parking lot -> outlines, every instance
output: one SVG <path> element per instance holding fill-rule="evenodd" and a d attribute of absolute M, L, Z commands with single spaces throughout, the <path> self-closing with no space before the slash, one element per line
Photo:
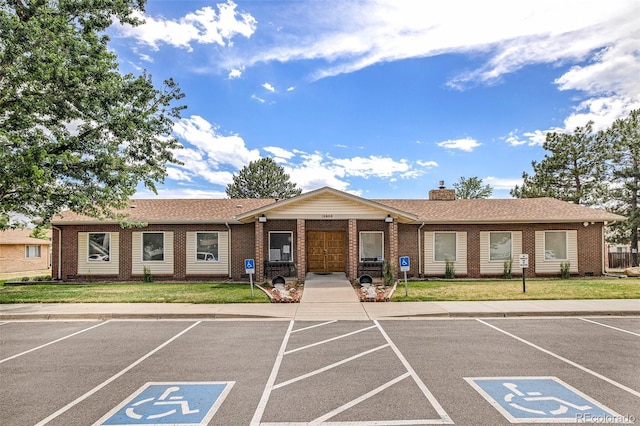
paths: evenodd
<path fill-rule="evenodd" d="M 351 425 L 406 425 L 435 424 L 486 425 L 568 423 L 638 423 L 640 419 L 640 317 L 571 318 L 447 319 L 369 321 L 127 320 L 93 321 L 8 321 L 0 324 L 0 414 L 3 425 L 177 425 L 279 425 L 312 424 Z"/>

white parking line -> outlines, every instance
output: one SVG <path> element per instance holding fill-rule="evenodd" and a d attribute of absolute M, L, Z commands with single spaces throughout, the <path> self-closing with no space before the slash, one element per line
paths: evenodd
<path fill-rule="evenodd" d="M 371 326 L 351 332 L 322 341 L 321 341 L 308 345 L 288 351 L 283 354 L 286 355 L 293 353 L 326 343 L 344 338 L 356 334 L 375 328 L 377 326 Z"/>
<path fill-rule="evenodd" d="M 502 333 L 547 354 L 552 356 L 568 364 L 605 381 L 635 396 L 640 398 L 640 392 L 626 386 L 590 369 L 541 347 L 535 344 L 499 328 L 480 319 L 475 320 Z"/>
<path fill-rule="evenodd" d="M 202 322 L 203 321 L 198 321 L 149 352 L 110 378 L 83 395 L 68 404 L 44 419 L 36 424 L 35 426 L 39 426 L 44 425 L 64 413 L 100 390 L 120 377 L 169 344 Z"/>
<path fill-rule="evenodd" d="M 294 330 L 290 333 L 295 333 L 319 327 L 333 323 L 337 322 L 337 320 L 332 320 L 322 323 L 316 324 L 306 327 Z"/>
<path fill-rule="evenodd" d="M 591 323 L 599 325 L 605 327 L 615 330 L 630 334 L 636 336 L 640 337 L 640 333 L 637 333 L 633 332 L 623 329 L 605 324 L 591 320 L 584 318 L 579 318 L 582 320 Z"/>
<path fill-rule="evenodd" d="M 278 353 L 270 376 L 265 386 L 262 397 L 251 421 L 251 426 L 276 426 L 311 425 L 360 426 L 393 425 L 452 424 L 454 423 L 389 337 L 378 322 L 374 321 L 375 325 L 361 329 L 289 351 L 285 351 L 291 335 L 294 322 L 291 321 Z M 262 423 L 262 418 L 266 409 L 272 391 L 332 369 L 336 367 L 385 348 L 391 348 L 406 369 L 405 373 L 352 400 L 309 422 L 290 422 Z M 410 376 L 440 417 L 436 419 L 418 419 L 371 421 L 350 421 L 332 422 L 328 420 L 400 382 Z M 278 384 L 275 384 L 279 370 L 285 355 L 357 334 L 376 327 L 387 343 L 360 353 L 313 371 Z M 305 330 L 329 324 L 337 321 L 331 321 L 296 330 L 297 331 Z"/>
<path fill-rule="evenodd" d="M 47 343 L 20 353 L 14 355 L 4 359 L 0 359 L 0 364 L 13 359 L 17 358 L 21 356 L 48 346 L 64 340 L 75 336 L 103 325 L 110 321 L 106 321 L 68 335 Z"/>

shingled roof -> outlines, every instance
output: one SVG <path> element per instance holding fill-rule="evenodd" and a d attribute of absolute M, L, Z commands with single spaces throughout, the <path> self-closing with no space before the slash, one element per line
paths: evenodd
<path fill-rule="evenodd" d="M 460 223 L 557 223 L 580 222 L 615 222 L 626 218 L 598 209 L 590 208 L 550 198 L 530 198 L 526 199 L 467 199 L 440 201 L 424 199 L 386 199 L 368 200 L 397 211 L 405 212 L 417 218 L 413 223 L 455 224 Z M 236 218 L 256 210 L 265 211 L 278 202 L 274 199 L 136 199 L 130 201 L 130 207 L 120 212 L 128 215 L 126 220 L 160 224 L 213 223 L 239 223 Z M 53 218 L 53 225 L 112 223 L 118 223 L 113 220 L 100 220 L 67 211 Z"/>
<path fill-rule="evenodd" d="M 0 232 L 0 245 L 50 245 L 52 241 L 42 239 L 34 238 L 30 236 L 33 230 L 31 229 L 8 229 Z"/>

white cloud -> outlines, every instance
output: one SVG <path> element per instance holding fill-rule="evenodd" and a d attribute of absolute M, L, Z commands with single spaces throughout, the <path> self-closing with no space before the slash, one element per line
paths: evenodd
<path fill-rule="evenodd" d="M 243 68 L 238 68 L 240 69 L 233 69 L 229 71 L 228 78 L 231 79 L 236 79 L 241 77 L 243 72 Z"/>
<path fill-rule="evenodd" d="M 357 157 L 345 159 L 334 159 L 332 163 L 341 167 L 344 169 L 344 174 L 348 176 L 362 177 L 366 178 L 371 177 L 389 177 L 395 174 L 408 172 L 410 167 L 406 160 L 397 161 L 388 157 L 372 156 L 366 157 Z"/>
<path fill-rule="evenodd" d="M 226 2 L 217 4 L 218 12 L 213 8 L 206 6 L 177 20 L 169 20 L 162 17 L 138 16 L 146 21 L 143 25 L 135 27 L 128 25 L 120 26 L 120 33 L 124 36 L 134 38 L 158 51 L 160 44 L 164 43 L 192 51 L 191 43 L 206 44 L 216 44 L 221 46 L 232 45 L 233 36 L 239 35 L 248 38 L 256 31 L 257 23 L 254 17 L 247 13 L 236 11 L 237 6 L 232 0 Z"/>
<path fill-rule="evenodd" d="M 270 92 L 275 92 L 275 88 L 270 83 L 266 82 L 260 86 L 264 87 L 263 88 Z"/>
<path fill-rule="evenodd" d="M 428 169 L 436 167 L 439 167 L 439 164 L 437 162 L 433 161 L 423 161 L 419 160 L 415 163 L 422 167 L 424 167 Z"/>
<path fill-rule="evenodd" d="M 282 162 L 290 159 L 294 157 L 295 153 L 285 149 L 277 147 L 270 146 L 266 147 L 261 148 L 267 152 L 273 155 L 276 162 Z"/>
<path fill-rule="evenodd" d="M 465 138 L 463 139 L 449 140 L 437 143 L 438 146 L 447 149 L 455 149 L 467 152 L 472 152 L 476 148 L 480 146 L 481 144 L 475 140 L 471 138 Z"/>
<path fill-rule="evenodd" d="M 294 91 L 295 89 L 295 87 L 293 86 L 291 86 L 287 88 L 286 91 L 289 92 Z"/>
<path fill-rule="evenodd" d="M 192 116 L 188 118 L 184 118 L 174 124 L 174 133 L 182 140 L 188 144 L 184 150 L 176 151 L 179 156 L 191 155 L 185 165 L 186 170 L 194 170 L 198 164 L 206 163 L 208 167 L 218 168 L 222 165 L 230 165 L 238 169 L 260 157 L 258 149 L 248 150 L 244 141 L 239 135 L 220 135 L 217 128 L 200 116 Z M 209 181 L 219 178 L 224 175 L 210 175 Z"/>
<path fill-rule="evenodd" d="M 516 186 L 522 184 L 522 178 L 515 179 L 507 178 L 498 178 L 493 176 L 489 176 L 481 180 L 484 184 L 488 184 L 495 190 L 510 190 Z"/>
<path fill-rule="evenodd" d="M 266 102 L 265 99 L 261 98 L 254 94 L 252 94 L 250 98 L 260 103 L 264 103 Z"/>

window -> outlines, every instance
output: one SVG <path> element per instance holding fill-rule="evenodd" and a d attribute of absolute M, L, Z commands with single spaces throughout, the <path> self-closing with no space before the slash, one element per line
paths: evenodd
<path fill-rule="evenodd" d="M 293 261 L 292 238 L 294 233 L 290 232 L 269 232 L 269 261 L 273 262 L 278 261 L 289 262 Z"/>
<path fill-rule="evenodd" d="M 26 248 L 26 257 L 29 258 L 40 258 L 41 256 L 41 246 L 39 245 L 27 245 Z"/>
<path fill-rule="evenodd" d="M 452 232 L 442 233 L 434 233 L 434 260 L 438 262 L 452 261 L 456 261 L 456 234 Z"/>
<path fill-rule="evenodd" d="M 142 260 L 145 261 L 164 261 L 164 233 L 142 233 L 142 245 L 143 249 Z"/>
<path fill-rule="evenodd" d="M 512 258 L 512 236 L 511 232 L 491 232 L 489 239 L 489 261 L 503 261 L 508 260 Z"/>
<path fill-rule="evenodd" d="M 375 231 L 364 231 L 360 233 L 360 251 L 360 261 L 382 261 L 384 258 L 384 236 L 383 232 Z"/>
<path fill-rule="evenodd" d="M 544 245 L 545 260 L 567 260 L 567 233 L 564 231 L 546 231 L 545 234 Z"/>
<path fill-rule="evenodd" d="M 110 260 L 110 233 L 88 233 L 88 261 L 93 262 L 105 262 Z"/>
<path fill-rule="evenodd" d="M 219 258 L 218 253 L 218 233 L 216 232 L 207 233 L 203 232 L 198 232 L 196 235 L 196 261 L 218 261 Z"/>

